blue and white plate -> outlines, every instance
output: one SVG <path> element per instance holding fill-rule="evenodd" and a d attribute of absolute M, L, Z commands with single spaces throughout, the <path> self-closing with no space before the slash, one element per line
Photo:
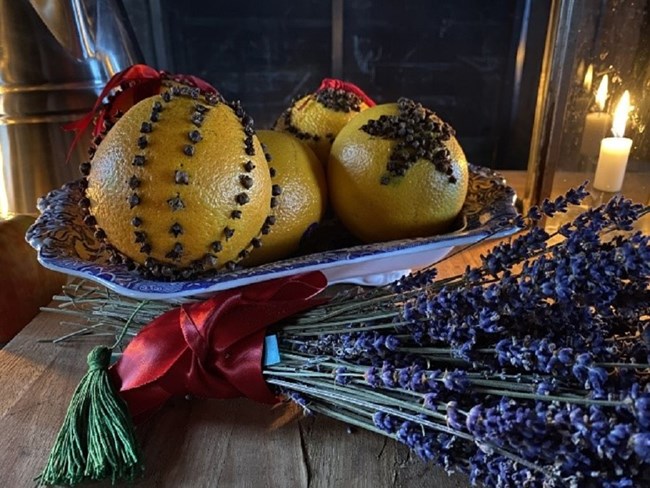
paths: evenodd
<path fill-rule="evenodd" d="M 69 183 L 39 200 L 38 205 L 41 215 L 28 232 L 27 240 L 38 252 L 38 259 L 46 268 L 97 282 L 120 294 L 139 299 L 166 299 L 207 294 L 217 291 L 303 272 L 319 270 L 326 275 L 329 283 L 350 283 L 378 286 L 394 281 L 413 269 L 433 264 L 450 252 L 454 246 L 464 245 L 487 239 L 508 236 L 518 231 L 513 222 L 517 212 L 514 206 L 515 193 L 501 176 L 489 169 L 471 165 L 468 197 L 452 231 L 443 235 L 370 244 L 360 244 L 344 231 L 336 221 L 327 222 L 312 233 L 305 243 L 306 254 L 260 266 L 229 271 L 219 271 L 211 276 L 189 281 L 163 282 L 145 278 L 121 265 L 109 264 L 108 255 L 84 223 L 77 203 L 83 194 L 78 182 Z"/>

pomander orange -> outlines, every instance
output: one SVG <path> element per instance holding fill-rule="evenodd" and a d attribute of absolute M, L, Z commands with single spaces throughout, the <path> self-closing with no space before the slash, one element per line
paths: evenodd
<path fill-rule="evenodd" d="M 332 205 L 337 215 L 350 231 L 365 242 L 377 242 L 396 239 L 426 236 L 446 231 L 460 211 L 466 197 L 468 185 L 468 165 L 462 149 L 449 126 L 429 110 L 408 99 L 400 99 L 397 103 L 378 105 L 365 111 L 356 117 L 342 129 L 333 144 L 328 165 L 328 183 Z"/>
<path fill-rule="evenodd" d="M 269 166 L 250 120 L 238 104 L 229 105 L 221 98 L 212 94 L 201 96 L 194 90 L 176 89 L 142 100 L 127 111 L 100 143 L 91 161 L 81 166 L 87 182 L 86 197 L 80 203 L 88 212 L 86 222 L 96 228 L 95 234 L 114 252 L 114 258 L 141 269 L 150 275 L 175 279 L 224 266 L 232 268 L 257 244 L 260 234 L 269 230 L 272 200 L 272 185 Z"/>
<path fill-rule="evenodd" d="M 274 125 L 275 130 L 287 132 L 304 142 L 312 149 L 323 165 L 326 165 L 332 143 L 338 133 L 355 115 L 371 106 L 375 103 L 360 89 L 353 84 L 333 79 L 325 79 L 316 91 L 299 99 L 283 112 Z"/>
<path fill-rule="evenodd" d="M 309 228 L 320 221 L 325 211 L 327 198 L 326 176 L 320 162 L 311 149 L 300 141 L 283 132 L 261 130 L 256 132 L 259 139 L 271 156 L 271 163 L 275 174 L 273 180 L 281 188 L 281 192 L 277 197 L 277 205 L 274 209 L 274 223 L 268 235 L 265 235 L 261 247 L 253 250 L 250 255 L 241 263 L 245 265 L 255 265 L 281 259 L 295 252 L 299 247 L 302 237 Z"/>
<path fill-rule="evenodd" d="M 129 67 L 115 74 L 107 83 L 98 98 L 93 108 L 87 116 L 68 126 L 69 130 L 73 130 L 78 133 L 73 145 L 77 142 L 92 122 L 94 126 L 92 133 L 93 139 L 90 150 L 93 151 L 105 134 L 126 111 L 140 101 L 168 90 L 184 88 L 196 91 L 201 94 L 218 94 L 217 90 L 205 81 L 192 75 L 176 74 L 160 71 L 146 65 L 138 64 Z"/>

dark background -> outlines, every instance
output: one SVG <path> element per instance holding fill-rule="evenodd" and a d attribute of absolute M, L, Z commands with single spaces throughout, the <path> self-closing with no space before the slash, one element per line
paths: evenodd
<path fill-rule="evenodd" d="M 229 99 L 240 99 L 260 128 L 268 128 L 294 97 L 316 89 L 323 77 L 338 77 L 357 84 L 379 103 L 395 101 L 401 95 L 414 99 L 436 112 L 454 127 L 470 162 L 501 169 L 526 169 L 550 0 L 435 0 L 379 1 L 361 0 L 301 1 L 281 0 L 229 1 L 189 0 L 124 0 L 147 64 L 178 73 L 195 74 L 212 83 Z"/>

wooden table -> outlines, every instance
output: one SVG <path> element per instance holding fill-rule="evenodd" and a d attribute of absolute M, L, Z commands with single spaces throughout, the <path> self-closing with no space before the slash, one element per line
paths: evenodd
<path fill-rule="evenodd" d="M 447 476 L 441 468 L 423 462 L 402 445 L 378 435 L 358 430 L 349 430 L 346 425 L 326 418 L 302 418 L 301 413 L 290 404 L 272 408 L 243 399 L 226 401 L 179 399 L 171 402 L 138 430 L 138 437 L 143 448 L 146 465 L 146 477 L 135 485 L 141 487 L 300 487 L 321 488 L 340 487 L 467 487 L 468 479 L 461 475 Z M 42 312 L 0 352 L 0 486 L 12 488 L 34 486 L 33 479 L 40 473 L 76 385 L 86 369 L 86 355 L 94 344 L 74 342 L 54 344 L 38 341 L 60 336 L 70 330 L 59 324 L 60 316 Z M 476 265 L 487 244 L 455 257 L 439 265 L 442 276 L 461 273 L 467 264 Z M 512 185 L 520 191 L 523 185 L 523 174 L 506 173 Z"/>
<path fill-rule="evenodd" d="M 136 485 L 144 487 L 305 487 L 322 488 L 339 486 L 354 487 L 465 487 L 468 483 L 463 476 L 448 477 L 443 471 L 416 458 L 404 446 L 380 436 L 358 430 L 350 432 L 346 425 L 326 418 L 301 418 L 300 412 L 290 404 L 272 408 L 243 399 L 224 401 L 179 399 L 168 404 L 139 430 L 138 436 L 144 451 L 147 469 L 145 479 Z M 42 312 L 0 352 L 0 486 L 9 487 L 32 486 L 31 480 L 39 474 L 64 415 L 74 388 L 86 369 L 86 355 L 96 341 L 61 343 L 57 345 L 38 341 L 62 335 L 70 330 L 59 324 L 60 316 Z M 478 254 L 473 252 L 443 265 L 445 273 L 462 272 L 466 264 L 476 263 Z"/>

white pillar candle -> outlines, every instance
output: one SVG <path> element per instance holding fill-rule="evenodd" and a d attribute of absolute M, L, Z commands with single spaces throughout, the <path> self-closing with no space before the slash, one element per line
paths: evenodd
<path fill-rule="evenodd" d="M 599 153 L 601 140 L 608 134 L 612 120 L 611 115 L 605 112 L 593 112 L 586 115 L 580 150 L 580 154 L 595 158 Z"/>
<path fill-rule="evenodd" d="M 614 137 L 606 138 L 602 140 L 593 186 L 597 190 L 608 192 L 618 192 L 621 190 L 628 160 L 632 144 L 632 139 L 624 137 L 626 122 L 631 105 L 629 92 L 625 91 L 615 110 L 612 131 Z"/>
<path fill-rule="evenodd" d="M 602 140 L 600 147 L 600 152 L 596 171 L 593 186 L 597 190 L 609 192 L 618 192 L 621 190 L 632 143 L 631 138 L 617 137 L 609 137 Z"/>
<path fill-rule="evenodd" d="M 596 104 L 598 108 L 596 112 L 587 114 L 585 120 L 580 151 L 581 155 L 595 158 L 599 155 L 600 142 L 608 133 L 612 120 L 611 115 L 605 112 L 605 107 L 608 96 L 608 76 L 606 73 L 602 78 L 596 93 L 595 98 Z M 584 86 L 591 88 L 591 79 L 586 78 Z"/>

